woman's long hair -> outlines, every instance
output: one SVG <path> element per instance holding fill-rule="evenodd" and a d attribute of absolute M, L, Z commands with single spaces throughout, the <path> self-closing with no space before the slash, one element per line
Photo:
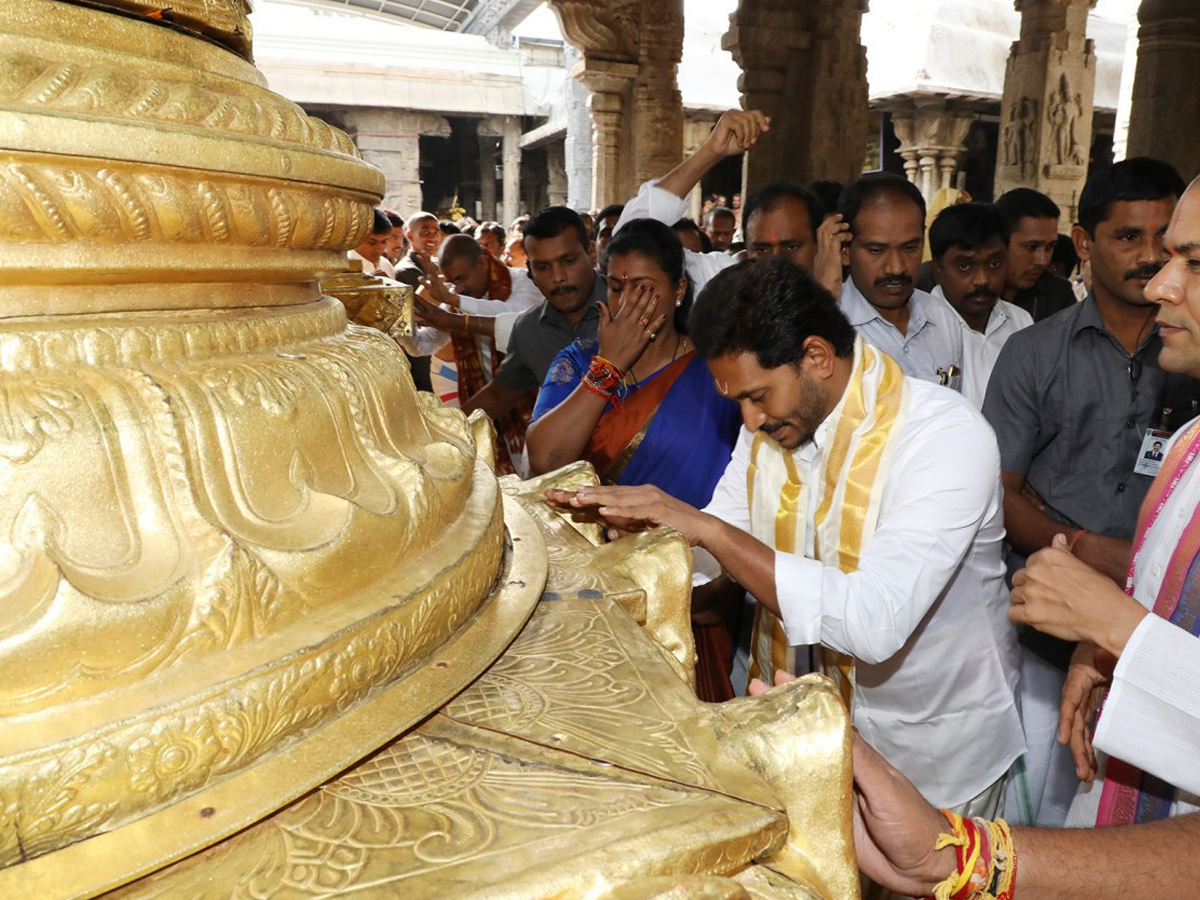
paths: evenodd
<path fill-rule="evenodd" d="M 684 269 L 685 251 L 677 235 L 671 227 L 654 219 L 636 219 L 626 223 L 617 231 L 607 249 L 609 262 L 615 257 L 631 253 L 637 253 L 655 262 L 674 284 L 686 276 Z M 682 302 L 674 311 L 673 322 L 676 332 L 687 335 L 687 321 L 693 302 L 693 289 L 691 281 L 687 278 L 687 285 Z"/>

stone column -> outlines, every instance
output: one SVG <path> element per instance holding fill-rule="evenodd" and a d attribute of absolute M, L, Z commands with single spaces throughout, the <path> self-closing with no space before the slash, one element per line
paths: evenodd
<path fill-rule="evenodd" d="M 552 206 L 567 205 L 569 193 L 567 171 L 565 161 L 565 151 L 564 142 L 556 140 L 546 145 L 547 165 L 547 203 Z"/>
<path fill-rule="evenodd" d="M 601 61 L 591 62 L 585 58 L 572 74 L 579 78 L 590 91 L 588 106 L 593 128 L 592 207 L 598 209 L 612 202 L 619 202 L 628 196 L 632 183 L 632 175 L 623 171 L 622 149 L 626 103 L 625 99 L 637 74 L 637 66 L 633 64 Z"/>
<path fill-rule="evenodd" d="M 824 177 L 850 182 L 861 174 L 868 129 L 868 93 L 866 77 L 866 54 L 860 39 L 861 23 L 867 0 L 815 0 L 803 4 L 790 0 L 742 0 L 722 44 L 743 69 L 739 84 L 744 109 L 760 108 L 773 118 L 772 128 L 747 156 L 745 193 L 772 180 L 783 178 L 805 183 Z"/>
<path fill-rule="evenodd" d="M 566 99 L 567 131 L 564 146 L 567 186 L 566 204 L 577 210 L 591 209 L 592 198 L 593 130 L 587 106 L 589 93 L 586 87 L 577 78 L 570 78 L 566 86 Z M 564 51 L 564 61 L 570 72 L 581 60 L 580 51 L 568 44 Z"/>
<path fill-rule="evenodd" d="M 520 141 L 520 122 L 516 116 L 504 116 L 502 140 L 503 192 L 503 201 L 502 221 L 506 228 L 520 213 L 520 197 L 519 193 L 521 156 Z"/>
<path fill-rule="evenodd" d="M 1127 156 L 1150 155 L 1172 163 L 1187 181 L 1200 174 L 1200 6 L 1193 0 L 1142 0 L 1138 15 L 1139 21 L 1137 64 L 1134 79 Z"/>
<path fill-rule="evenodd" d="M 498 216 L 496 184 L 497 142 L 502 130 L 491 116 L 480 121 L 478 130 L 481 213 L 482 220 L 496 220 Z"/>
<path fill-rule="evenodd" d="M 583 54 L 571 71 L 591 92 L 588 103 L 593 129 L 593 166 L 592 207 L 628 199 L 639 180 L 659 176 L 679 162 L 682 155 L 682 102 L 676 83 L 677 65 L 682 54 L 683 0 L 658 0 L 653 4 L 644 0 L 549 0 L 567 40 Z"/>
<path fill-rule="evenodd" d="M 633 147 L 634 151 L 633 188 L 648 180 L 660 177 L 682 160 L 684 122 L 682 97 L 678 87 L 677 72 L 683 49 L 684 21 L 683 0 L 644 0 L 640 5 L 641 25 L 639 29 L 639 69 L 633 92 Z"/>
<path fill-rule="evenodd" d="M 1063 210 L 1063 224 L 1075 221 L 1079 194 L 1086 178 L 1091 141 L 1096 61 L 1093 42 L 1086 37 L 1087 15 L 1097 0 L 1016 0 L 1016 7 L 1021 13 L 1020 39 L 1013 44 L 1008 61 L 1001 115 L 999 158 L 996 176 L 996 195 L 1018 186 L 1032 187 L 1050 196 Z"/>
<path fill-rule="evenodd" d="M 931 203 L 939 189 L 953 186 L 954 175 L 965 148 L 965 139 L 976 116 L 973 111 L 950 108 L 944 99 L 933 99 L 928 101 L 906 102 L 891 109 L 893 126 L 900 143 L 899 153 L 904 160 L 906 177 L 920 189 L 927 203 Z"/>
<path fill-rule="evenodd" d="M 342 117 L 363 158 L 382 170 L 387 181 L 382 205 L 396 210 L 404 217 L 423 208 L 419 166 L 420 160 L 419 139 L 422 135 L 444 137 L 450 137 L 450 125 L 443 117 L 427 113 L 408 113 L 384 109 L 352 108 L 345 111 Z"/>

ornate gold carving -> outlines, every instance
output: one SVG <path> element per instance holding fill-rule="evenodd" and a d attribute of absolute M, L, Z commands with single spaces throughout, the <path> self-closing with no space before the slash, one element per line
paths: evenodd
<path fill-rule="evenodd" d="M 361 195 L 324 193 L 265 179 L 210 174 L 204 177 L 164 167 L 81 160 L 56 160 L 30 154 L 9 154 L 0 169 L 0 241 L 28 243 L 59 243 L 67 241 L 124 245 L 140 243 L 230 245 L 258 248 L 314 250 L 343 248 L 369 228 L 370 206 Z"/>
<path fill-rule="evenodd" d="M 521 499 L 548 533 L 553 573 L 546 589 L 551 596 L 597 596 L 604 594 L 614 595 L 667 653 L 672 666 L 686 684 L 694 687 L 696 655 L 690 617 L 691 563 L 690 550 L 681 536 L 665 530 L 644 533 L 621 542 L 607 543 L 595 524 L 573 523 L 569 518 L 548 508 L 543 493 L 550 486 L 571 489 L 598 482 L 590 463 L 580 462 L 541 477 L 522 482 L 510 475 L 500 481 L 505 492 Z M 682 556 L 665 554 L 664 545 L 673 546 Z"/>
<path fill-rule="evenodd" d="M 227 81 L 218 86 L 163 78 L 146 78 L 120 66 L 91 65 L 20 52 L 0 58 L 0 102 L 62 113 L 97 115 L 193 128 L 220 129 L 228 133 L 291 143 L 319 150 L 355 156 L 359 155 L 348 135 L 307 114 L 296 105 L 275 94 L 248 85 Z"/>
<path fill-rule="evenodd" d="M 535 898 L 737 897 L 848 900 L 858 895 L 853 856 L 840 860 L 820 846 L 829 834 L 802 831 L 794 817 L 785 843 L 785 821 L 771 801 L 743 791 L 752 773 L 726 768 L 739 753 L 759 754 L 752 767 L 785 765 L 787 781 L 799 786 L 834 766 L 837 790 L 849 779 L 848 756 L 837 757 L 850 731 L 833 689 L 820 678 L 788 686 L 761 700 L 742 700 L 733 714 L 700 708 L 614 602 L 546 601 L 500 664 L 443 713 L 348 773 L 273 817 L 209 850 L 108 896 L 125 900 L 166 897 L 224 898 L 239 886 L 254 886 L 255 896 L 315 897 L 354 891 L 365 896 Z M 840 816 L 837 849 L 849 844 L 849 796 L 808 784 L 806 803 L 823 803 Z M 705 761 L 680 762 L 675 753 L 703 747 Z M 606 698 L 605 685 L 627 692 L 614 709 Z M 773 729 L 772 741 L 755 740 L 763 728 Z M 717 749 L 725 742 L 736 746 L 727 754 Z M 518 710 L 536 696 L 544 702 Z M 666 728 L 676 739 L 661 743 Z"/>

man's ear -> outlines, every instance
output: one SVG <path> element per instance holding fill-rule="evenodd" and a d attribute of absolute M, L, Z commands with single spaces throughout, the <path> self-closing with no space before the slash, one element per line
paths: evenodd
<path fill-rule="evenodd" d="M 834 370 L 836 355 L 832 346 L 826 339 L 816 335 L 811 335 L 803 341 L 804 353 L 800 361 L 801 365 L 807 363 L 807 368 L 812 376 L 819 379 L 828 378 Z"/>
<path fill-rule="evenodd" d="M 854 238 L 852 236 L 850 241 L 843 241 L 841 244 L 840 251 L 841 263 L 843 267 L 848 267 L 850 264 L 850 244 Z"/>
<path fill-rule="evenodd" d="M 1090 261 L 1090 246 L 1091 238 L 1087 231 L 1082 226 L 1078 225 L 1073 226 L 1071 237 L 1081 262 Z"/>

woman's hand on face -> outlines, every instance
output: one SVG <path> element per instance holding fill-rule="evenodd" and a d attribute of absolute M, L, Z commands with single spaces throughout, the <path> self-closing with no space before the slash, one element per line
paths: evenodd
<path fill-rule="evenodd" d="M 614 312 L 603 302 L 599 304 L 601 313 L 598 333 L 600 354 L 624 372 L 637 361 L 665 324 L 667 315 L 657 312 L 662 297 L 649 284 L 644 282 L 631 289 L 626 287 L 622 294 L 620 303 Z"/>

